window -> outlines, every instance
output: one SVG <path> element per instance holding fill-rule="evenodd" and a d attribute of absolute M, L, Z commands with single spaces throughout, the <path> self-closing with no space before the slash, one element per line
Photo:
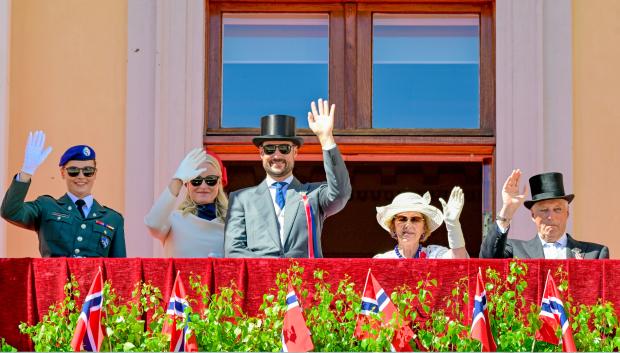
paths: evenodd
<path fill-rule="evenodd" d="M 479 16 L 474 14 L 452 15 L 440 14 L 436 15 L 418 14 L 392 14 L 374 13 L 373 18 L 373 77 L 372 128 L 479 128 Z"/>
<path fill-rule="evenodd" d="M 329 44 L 329 18 L 327 14 L 296 13 L 223 13 L 222 47 L 222 102 L 221 127 L 232 128 L 257 127 L 259 123 L 259 117 L 272 113 L 283 113 L 303 118 L 307 112 L 306 104 L 313 99 L 328 96 Z M 299 118 L 298 127 L 307 127 L 307 120 Z"/>

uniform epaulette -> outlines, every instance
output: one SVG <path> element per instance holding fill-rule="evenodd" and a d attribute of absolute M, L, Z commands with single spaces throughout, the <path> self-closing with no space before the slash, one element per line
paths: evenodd
<path fill-rule="evenodd" d="M 101 206 L 107 210 L 111 211 L 116 214 L 120 216 L 122 219 L 123 217 L 123 215 L 119 212 L 111 208 L 104 205 Z"/>

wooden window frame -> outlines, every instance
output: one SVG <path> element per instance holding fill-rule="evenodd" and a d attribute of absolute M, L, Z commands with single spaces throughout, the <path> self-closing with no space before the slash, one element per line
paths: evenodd
<path fill-rule="evenodd" d="M 209 0 L 205 2 L 206 20 L 206 42 L 205 119 L 204 142 L 222 153 L 231 153 L 238 156 L 256 152 L 250 142 L 251 138 L 259 133 L 258 128 L 221 128 L 222 90 L 222 14 L 238 12 L 283 13 L 299 12 L 314 13 L 320 12 L 329 14 L 329 98 L 337 107 L 334 133 L 339 144 L 352 154 L 361 153 L 371 144 L 374 154 L 390 154 L 396 151 L 400 154 L 414 153 L 424 146 L 431 147 L 430 156 L 452 155 L 488 157 L 493 154 L 495 143 L 495 87 L 494 0 L 434 0 L 401 1 L 363 0 L 354 1 L 336 0 L 322 0 L 313 2 L 293 0 L 277 0 L 270 2 L 254 0 L 229 1 L 219 0 Z M 431 14 L 464 13 L 478 14 L 480 19 L 480 127 L 476 129 L 397 129 L 372 128 L 372 16 L 373 12 L 390 13 L 416 13 Z M 299 129 L 298 133 L 307 140 L 303 153 L 318 153 L 318 142 L 309 129 Z"/>

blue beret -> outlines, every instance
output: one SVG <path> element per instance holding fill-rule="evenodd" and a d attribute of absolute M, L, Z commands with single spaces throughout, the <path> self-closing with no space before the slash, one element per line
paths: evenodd
<path fill-rule="evenodd" d="M 72 160 L 78 160 L 82 161 L 91 160 L 95 160 L 95 151 L 90 147 L 86 145 L 79 145 L 68 148 L 65 153 L 61 156 L 59 166 L 64 166 L 68 162 Z"/>

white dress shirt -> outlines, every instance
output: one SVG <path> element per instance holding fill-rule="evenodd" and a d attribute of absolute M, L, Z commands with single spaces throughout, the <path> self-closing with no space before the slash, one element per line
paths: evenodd
<path fill-rule="evenodd" d="M 567 259 L 566 253 L 567 249 L 567 236 L 565 232 L 559 240 L 554 243 L 548 243 L 544 241 L 540 235 L 538 235 L 540 241 L 543 247 L 544 254 L 546 259 Z"/>
<path fill-rule="evenodd" d="M 92 207 L 94 198 L 93 198 L 92 194 L 81 199 L 85 201 L 85 205 L 82 208 L 85 218 L 88 217 L 90 211 Z M 67 194 L 74 204 L 80 198 L 76 196 L 70 192 L 67 192 Z"/>
<path fill-rule="evenodd" d="M 539 233 L 538 236 L 543 248 L 545 259 L 566 259 L 567 257 L 566 253 L 567 249 L 567 235 L 565 232 L 556 243 L 548 243 L 542 239 Z M 509 230 L 501 226 L 499 221 L 495 221 L 501 233 L 505 233 Z"/>

